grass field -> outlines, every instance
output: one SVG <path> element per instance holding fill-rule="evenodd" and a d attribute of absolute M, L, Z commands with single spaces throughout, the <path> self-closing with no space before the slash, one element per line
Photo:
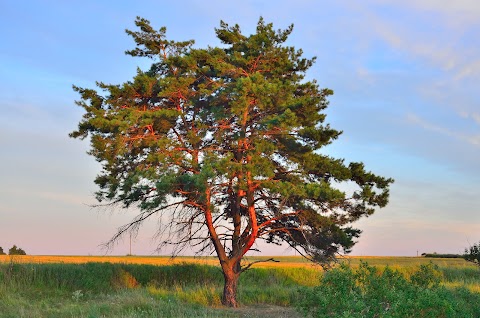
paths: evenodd
<path fill-rule="evenodd" d="M 39 255 L 35 256 L 27 255 L 14 256 L 17 263 L 52 263 L 75 264 L 79 264 L 95 262 L 103 263 L 104 262 L 111 263 L 134 264 L 161 265 L 170 265 L 188 263 L 217 266 L 219 260 L 215 257 L 204 257 L 182 256 L 174 258 L 166 256 L 45 256 Z M 266 262 L 257 264 L 256 267 L 306 267 L 304 266 L 316 267 L 302 257 L 290 256 L 279 256 L 273 258 L 279 262 Z M 268 259 L 272 257 L 247 257 L 244 262 L 250 262 Z M 10 263 L 11 257 L 7 255 L 0 255 L 0 263 Z"/>
<path fill-rule="evenodd" d="M 220 301 L 223 277 L 214 257 L 197 258 L 191 257 L 180 257 L 173 259 L 168 257 L 64 256 L 0 256 L 0 317 L 264 317 L 302 317 L 302 310 L 297 305 L 305 295 L 312 295 L 322 287 L 321 280 L 326 275 L 320 267 L 314 266 L 299 257 L 274 257 L 280 262 L 269 262 L 259 263 L 241 276 L 238 296 L 241 308 L 233 310 L 222 307 Z M 364 261 L 378 269 L 378 273 L 368 279 L 375 280 L 386 267 L 398 272 L 407 279 L 418 278 L 419 269 L 436 265 L 435 273 L 440 281 L 441 290 L 427 291 L 427 299 L 440 299 L 437 293 L 446 300 L 441 304 L 452 307 L 443 317 L 450 317 L 448 313 L 454 311 L 456 306 L 474 306 L 458 317 L 480 317 L 480 311 L 474 312 L 480 301 L 480 270 L 461 259 L 431 259 L 412 257 L 348 257 L 339 261 L 345 264 L 342 276 L 350 275 L 345 269 L 366 273 Z M 330 275 L 338 280 L 332 293 L 345 284 L 340 282 L 340 276 Z M 368 317 L 346 312 L 342 317 Z M 266 258 L 247 258 L 247 262 L 266 260 Z M 317 313 L 317 318 L 330 316 Z M 322 289 L 322 297 L 328 294 Z M 423 317 L 436 317 L 427 315 Z"/>
<path fill-rule="evenodd" d="M 69 256 L 19 255 L 14 257 L 16 263 L 44 264 L 46 263 L 69 264 L 98 263 L 140 264 L 161 266 L 188 263 L 217 266 L 219 260 L 215 257 L 204 257 L 182 256 L 174 258 L 166 256 Z M 475 268 L 473 265 L 460 258 L 440 258 L 406 257 L 373 256 L 350 256 L 339 259 L 339 262 L 347 262 L 353 266 L 357 266 L 363 261 L 375 266 L 386 266 L 402 268 L 410 268 L 425 264 L 432 262 L 440 267 L 459 268 Z M 287 267 L 300 267 L 319 268 L 307 260 L 299 256 L 274 256 L 275 262 L 263 262 L 255 265 L 256 268 Z M 265 260 L 272 258 L 273 257 L 246 257 L 243 263 Z M 0 255 L 0 263 L 7 263 L 11 262 L 12 257 L 7 255 Z"/>

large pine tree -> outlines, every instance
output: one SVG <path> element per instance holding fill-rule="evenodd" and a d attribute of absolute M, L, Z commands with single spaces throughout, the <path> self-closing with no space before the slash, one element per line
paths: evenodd
<path fill-rule="evenodd" d="M 75 87 L 82 97 L 78 103 L 86 112 L 72 138 L 91 138 L 91 153 L 104 167 L 95 180 L 100 189 L 97 194 L 98 200 L 127 207 L 137 205 L 139 213 L 131 222 L 120 228 L 112 240 L 114 241 L 127 231 L 135 231 L 143 221 L 155 215 L 168 215 L 169 221 L 162 235 L 163 243 L 194 246 L 200 251 L 215 250 L 225 277 L 223 304 L 237 307 L 236 295 L 238 276 L 250 266 L 242 266 L 241 260 L 259 238 L 276 245 L 285 242 L 306 257 L 326 265 L 339 253 L 349 251 L 361 231 L 350 227 L 351 223 L 387 204 L 389 184 L 394 180 L 375 175 L 365 170 L 362 163 L 349 163 L 322 154 L 321 149 L 341 134 L 326 124 L 324 110 L 328 106 L 327 96 L 333 93 L 328 89 L 320 89 L 316 81 L 306 81 L 305 74 L 315 61 L 302 57 L 302 51 L 284 44 L 293 27 L 275 31 L 272 25 L 259 20 L 255 34 L 245 36 L 237 25 L 231 26 L 223 22 L 215 32 L 222 43 L 221 47 L 193 48 L 193 41 L 179 42 L 167 40 L 165 27 L 155 31 L 146 19 L 136 18 L 137 31 L 126 31 L 136 41 L 136 48 L 126 54 L 151 58 L 154 62 L 148 71 L 139 70 L 133 80 L 119 85 L 98 84 L 100 91 Z"/>

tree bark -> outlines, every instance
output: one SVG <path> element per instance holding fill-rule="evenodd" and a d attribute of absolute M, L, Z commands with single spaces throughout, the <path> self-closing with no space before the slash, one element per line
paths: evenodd
<path fill-rule="evenodd" d="M 232 269 L 227 272 L 224 271 L 224 287 L 222 300 L 222 304 L 228 307 L 238 307 L 237 298 L 237 291 L 239 274 L 234 272 L 233 269 Z"/>

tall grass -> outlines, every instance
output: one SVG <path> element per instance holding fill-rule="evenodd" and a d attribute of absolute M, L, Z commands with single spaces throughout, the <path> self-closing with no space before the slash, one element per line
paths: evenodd
<path fill-rule="evenodd" d="M 205 265 L 195 260 L 189 263 L 165 263 L 161 266 L 148 264 L 150 258 L 144 258 L 147 264 L 96 262 L 77 264 L 71 262 L 59 263 L 24 262 L 24 259 L 10 257 L 9 261 L 0 262 L 0 317 L 258 317 L 271 317 L 264 313 L 254 313 L 262 306 L 283 306 L 292 307 L 300 300 L 299 287 L 309 291 L 319 285 L 325 274 L 319 267 L 304 266 L 299 258 L 281 258 L 284 264 L 268 263 L 259 268 L 254 268 L 241 275 L 239 285 L 238 298 L 242 306 L 252 306 L 256 308 L 249 313 L 227 310 L 221 307 L 220 300 L 223 287 L 223 276 L 218 266 Z M 480 295 L 480 271 L 473 266 L 460 262 L 453 263 L 449 260 L 443 260 L 437 264 L 440 285 L 446 293 L 451 292 L 458 295 L 457 303 L 468 303 L 468 299 L 477 301 L 476 295 Z M 394 258 L 367 258 L 369 264 L 374 264 L 381 273 L 386 266 L 408 280 L 414 279 L 420 267 L 430 263 L 420 258 L 399 258 L 397 263 Z M 357 258 L 351 258 L 349 268 L 357 271 L 362 265 Z M 295 312 L 289 311 L 285 316 L 292 316 Z"/>
<path fill-rule="evenodd" d="M 221 295 L 223 288 L 223 275 L 218 267 L 195 264 L 179 264 L 164 266 L 112 263 L 61 264 L 33 264 L 12 262 L 0 264 L 0 317 L 204 317 L 230 317 L 239 316 L 234 312 L 216 308 L 221 307 Z M 252 269 L 240 277 L 239 300 L 243 305 L 267 304 L 287 306 L 293 303 L 300 285 L 308 286 L 313 281 L 318 281 L 319 272 L 313 269 L 293 268 L 275 269 Z"/>

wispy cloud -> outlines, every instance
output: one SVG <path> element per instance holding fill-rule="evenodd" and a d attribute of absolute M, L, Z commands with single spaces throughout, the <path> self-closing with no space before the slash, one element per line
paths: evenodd
<path fill-rule="evenodd" d="M 462 118 L 469 119 L 473 120 L 476 124 L 480 125 L 480 113 L 472 112 L 462 111 L 459 113 Z"/>
<path fill-rule="evenodd" d="M 480 125 L 480 113 L 472 113 L 471 116 L 476 123 Z"/>
<path fill-rule="evenodd" d="M 454 80 L 459 81 L 465 79 L 471 78 L 472 77 L 476 77 L 480 76 L 480 60 L 473 60 L 475 61 L 470 61 L 465 63 L 459 67 L 454 77 Z"/>
<path fill-rule="evenodd" d="M 70 193 L 55 192 L 43 191 L 38 192 L 33 194 L 47 200 L 59 202 L 77 206 L 78 205 L 83 205 L 87 206 L 93 204 L 93 197 L 89 196 L 82 196 Z"/>
<path fill-rule="evenodd" d="M 382 2 L 402 4 L 418 10 L 441 13 L 449 22 L 455 25 L 478 24 L 480 15 L 480 3 L 476 0 L 458 0 L 454 1 L 446 0 L 424 0 L 420 1 L 416 0 L 407 0 L 397 1 L 380 1 Z"/>
<path fill-rule="evenodd" d="M 412 113 L 408 113 L 406 117 L 408 123 L 417 125 L 421 127 L 425 130 L 435 132 L 446 136 L 455 138 L 464 142 L 466 142 L 474 146 L 480 147 L 480 134 L 469 135 L 464 133 L 457 132 L 450 129 L 430 122 L 422 118 L 417 115 Z"/>
<path fill-rule="evenodd" d="M 29 195 L 32 199 L 34 197 L 40 199 L 76 206 L 82 205 L 89 206 L 96 203 L 94 197 L 92 196 L 73 194 L 75 193 L 61 192 L 60 190 L 52 191 L 35 191 L 32 189 L 28 189 Z M 17 188 L 0 188 L 0 194 L 11 197 L 23 197 L 25 194 L 25 189 Z M 0 208 L 2 208 L 1 204 Z"/>
<path fill-rule="evenodd" d="M 455 2 L 440 0 L 434 0 L 418 1 L 414 0 L 398 1 L 371 0 L 358 5 L 349 5 L 348 7 L 358 12 L 362 21 L 363 31 L 368 30 L 370 35 L 375 35 L 394 50 L 407 54 L 411 58 L 420 60 L 424 63 L 440 67 L 443 71 L 451 73 L 454 80 L 462 80 L 467 78 L 480 76 L 480 49 L 475 42 L 465 40 L 472 32 L 477 33 L 480 25 L 480 2 L 476 1 L 460 0 Z"/>

